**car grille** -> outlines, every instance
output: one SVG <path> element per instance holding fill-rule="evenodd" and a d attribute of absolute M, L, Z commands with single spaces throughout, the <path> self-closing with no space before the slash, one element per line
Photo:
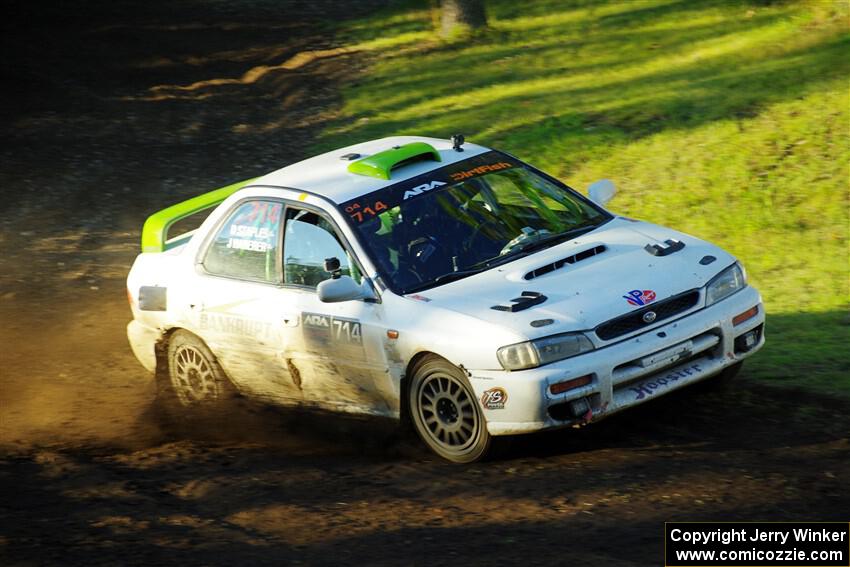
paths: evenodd
<path fill-rule="evenodd" d="M 595 330 L 598 337 L 603 340 L 610 340 L 630 333 L 674 316 L 687 310 L 696 305 L 699 299 L 699 290 L 692 290 L 642 308 L 623 316 L 613 319 L 598 326 Z M 643 315 L 650 311 L 655 312 L 656 318 L 648 323 L 643 320 Z"/>

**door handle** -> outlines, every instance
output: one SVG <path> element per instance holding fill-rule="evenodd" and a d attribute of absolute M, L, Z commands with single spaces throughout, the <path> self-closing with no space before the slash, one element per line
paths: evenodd
<path fill-rule="evenodd" d="M 284 314 L 282 317 L 283 326 L 288 327 L 294 327 L 298 326 L 300 317 L 299 314 Z"/>

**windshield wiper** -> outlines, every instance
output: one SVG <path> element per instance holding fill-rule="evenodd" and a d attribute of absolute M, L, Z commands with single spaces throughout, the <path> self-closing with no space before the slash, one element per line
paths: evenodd
<path fill-rule="evenodd" d="M 505 255 L 505 257 L 514 257 L 518 254 L 524 254 L 534 252 L 582 235 L 596 228 L 599 224 L 591 224 L 589 225 L 579 226 L 569 230 L 559 233 L 545 236 L 519 245 L 511 252 Z"/>
<path fill-rule="evenodd" d="M 548 235 L 523 244 L 517 245 L 511 252 L 484 260 L 473 265 L 475 267 L 481 267 L 488 269 L 503 264 L 507 263 L 530 254 L 537 251 L 579 236 L 595 229 L 606 221 L 598 223 L 579 226 L 564 232 Z"/>
<path fill-rule="evenodd" d="M 433 283 L 445 282 L 454 281 L 458 279 L 479 273 L 487 269 L 486 267 L 480 267 L 482 268 L 468 269 L 455 271 L 444 274 L 439 276 L 433 280 Z"/>
<path fill-rule="evenodd" d="M 460 279 L 483 272 L 489 268 L 489 266 L 476 267 L 478 268 L 460 270 L 446 273 L 439 276 L 428 282 L 425 282 L 405 290 L 404 294 L 414 293 L 437 285 L 442 283 L 446 283 Z"/>

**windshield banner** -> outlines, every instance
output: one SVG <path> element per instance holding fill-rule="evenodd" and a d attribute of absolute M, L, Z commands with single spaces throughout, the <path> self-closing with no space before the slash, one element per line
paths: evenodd
<path fill-rule="evenodd" d="M 519 162 L 500 152 L 491 151 L 389 186 L 341 204 L 340 208 L 355 226 L 371 219 L 392 208 L 430 192 L 448 187 L 452 184 L 469 180 L 479 176 L 520 166 Z"/>

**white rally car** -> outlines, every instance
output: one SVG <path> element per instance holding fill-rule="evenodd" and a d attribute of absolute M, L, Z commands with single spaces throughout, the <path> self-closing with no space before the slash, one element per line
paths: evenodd
<path fill-rule="evenodd" d="M 218 189 L 151 215 L 143 228 L 142 249 L 127 279 L 133 318 L 127 330 L 135 355 L 157 378 L 171 406 L 185 412 L 218 404 L 232 391 L 273 402 L 408 419 L 424 441 L 439 455 L 455 462 L 470 462 L 485 456 L 493 437 L 588 423 L 708 377 L 733 374 L 763 343 L 764 310 L 759 293 L 747 284 L 743 268 L 732 256 L 713 245 L 671 229 L 615 215 L 602 208 L 615 192 L 608 180 L 590 185 L 589 199 L 511 155 L 464 142 L 459 135 L 450 141 L 415 137 L 393 137 L 350 146 L 291 165 L 260 178 Z M 169 229 L 179 220 L 216 206 L 196 231 L 168 238 Z"/>

